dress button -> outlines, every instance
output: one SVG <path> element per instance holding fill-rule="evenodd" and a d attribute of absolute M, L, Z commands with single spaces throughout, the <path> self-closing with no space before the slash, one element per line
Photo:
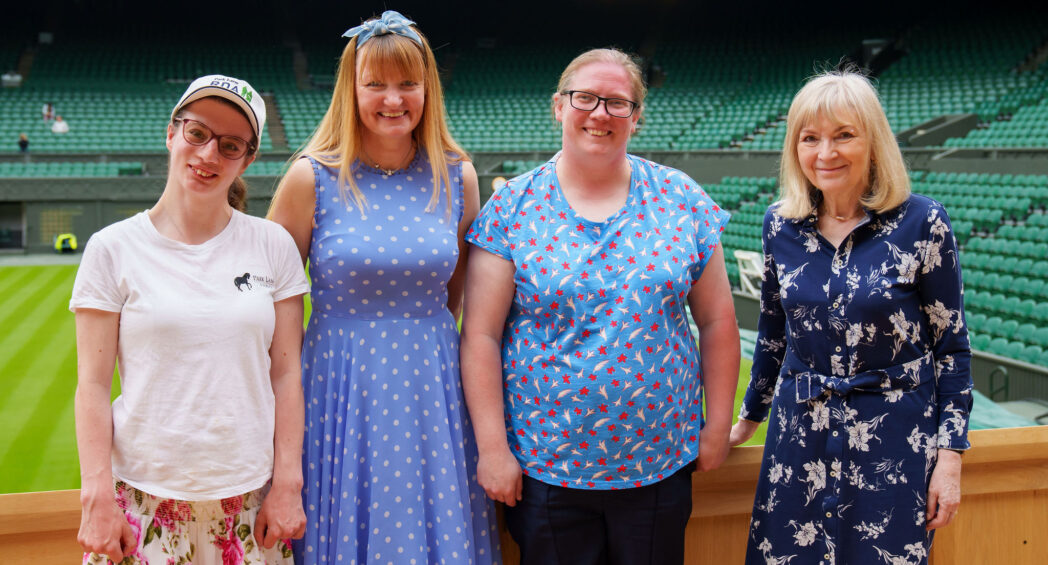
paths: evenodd
<path fill-rule="evenodd" d="M 832 307 L 835 309 L 839 307 L 839 303 L 838 302 L 834 302 L 836 303 L 833 303 Z"/>
<path fill-rule="evenodd" d="M 839 435 L 837 431 L 833 431 L 832 434 L 833 437 L 837 437 Z"/>
<path fill-rule="evenodd" d="M 836 352 L 841 352 L 842 348 L 839 346 L 838 345 L 835 349 Z"/>
<path fill-rule="evenodd" d="M 830 518 L 832 517 L 832 513 L 830 512 L 826 512 L 825 516 L 828 518 Z"/>
<path fill-rule="evenodd" d="M 830 558 L 829 554 L 824 554 L 824 559 L 829 560 Z"/>
<path fill-rule="evenodd" d="M 837 475 L 837 473 L 835 471 L 831 471 L 830 474 L 830 476 L 835 478 Z"/>

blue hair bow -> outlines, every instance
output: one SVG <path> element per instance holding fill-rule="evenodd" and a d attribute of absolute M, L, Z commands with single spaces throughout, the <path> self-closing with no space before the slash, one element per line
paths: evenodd
<path fill-rule="evenodd" d="M 422 42 L 417 32 L 409 26 L 416 24 L 394 10 L 386 10 L 380 18 L 367 21 L 360 25 L 346 31 L 342 37 L 357 37 L 357 43 L 358 47 L 372 37 L 390 34 L 398 35 L 409 38 L 421 46 Z"/>

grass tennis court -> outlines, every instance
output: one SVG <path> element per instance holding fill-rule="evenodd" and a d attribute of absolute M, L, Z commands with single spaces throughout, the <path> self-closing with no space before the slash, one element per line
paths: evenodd
<path fill-rule="evenodd" d="M 75 328 L 73 315 L 67 309 L 76 270 L 75 265 L 0 267 L 0 329 L 0 380 L 4 392 L 0 398 L 0 493 L 79 488 L 79 477 L 74 430 L 73 396 L 76 384 Z"/>
<path fill-rule="evenodd" d="M 0 381 L 3 391 L 0 395 L 0 476 L 0 493 L 25 492 L 79 488 L 80 482 L 75 436 L 73 399 L 76 386 L 75 316 L 67 310 L 76 271 L 76 265 L 33 266 L 0 267 L 0 352 Z M 750 361 L 743 359 L 740 374 L 740 383 L 736 401 L 736 414 L 748 379 Z M 764 425 L 747 445 L 764 443 Z M 119 388 L 114 381 L 114 396 Z"/>

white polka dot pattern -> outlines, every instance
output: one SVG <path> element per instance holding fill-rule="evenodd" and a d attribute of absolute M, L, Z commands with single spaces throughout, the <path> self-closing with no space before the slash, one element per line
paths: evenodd
<path fill-rule="evenodd" d="M 294 544 L 296 563 L 318 564 L 485 564 L 498 563 L 500 556 L 493 507 L 475 480 L 477 452 L 461 391 L 457 326 L 447 307 L 447 286 L 458 257 L 457 226 L 461 211 L 460 166 L 450 170 L 455 199 L 449 219 L 443 195 L 434 211 L 426 212 L 432 188 L 430 168 L 420 152 L 407 170 L 390 176 L 362 166 L 355 179 L 367 202 L 364 215 L 354 202 L 346 207 L 336 183 L 337 172 L 315 163 L 317 207 L 309 260 L 313 310 L 303 350 L 303 380 L 306 397 L 306 428 L 303 495 L 308 519 L 306 537 Z"/>

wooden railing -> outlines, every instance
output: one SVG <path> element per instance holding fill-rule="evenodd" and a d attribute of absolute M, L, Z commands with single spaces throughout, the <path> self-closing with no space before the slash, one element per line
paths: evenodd
<path fill-rule="evenodd" d="M 937 533 L 930 562 L 936 565 L 1042 565 L 1048 562 L 1048 426 L 974 431 L 969 435 L 974 448 L 964 456 L 962 478 L 962 505 L 955 522 Z M 686 563 L 736 564 L 744 561 L 747 530 L 762 452 L 759 447 L 734 448 L 723 466 L 712 472 L 695 475 L 693 483 L 693 513 L 686 532 Z M 80 517 L 78 490 L 0 495 L 0 560 L 5 563 L 43 565 L 80 563 L 81 553 L 75 539 Z M 507 565 L 518 563 L 516 548 L 503 532 L 503 551 Z"/>

